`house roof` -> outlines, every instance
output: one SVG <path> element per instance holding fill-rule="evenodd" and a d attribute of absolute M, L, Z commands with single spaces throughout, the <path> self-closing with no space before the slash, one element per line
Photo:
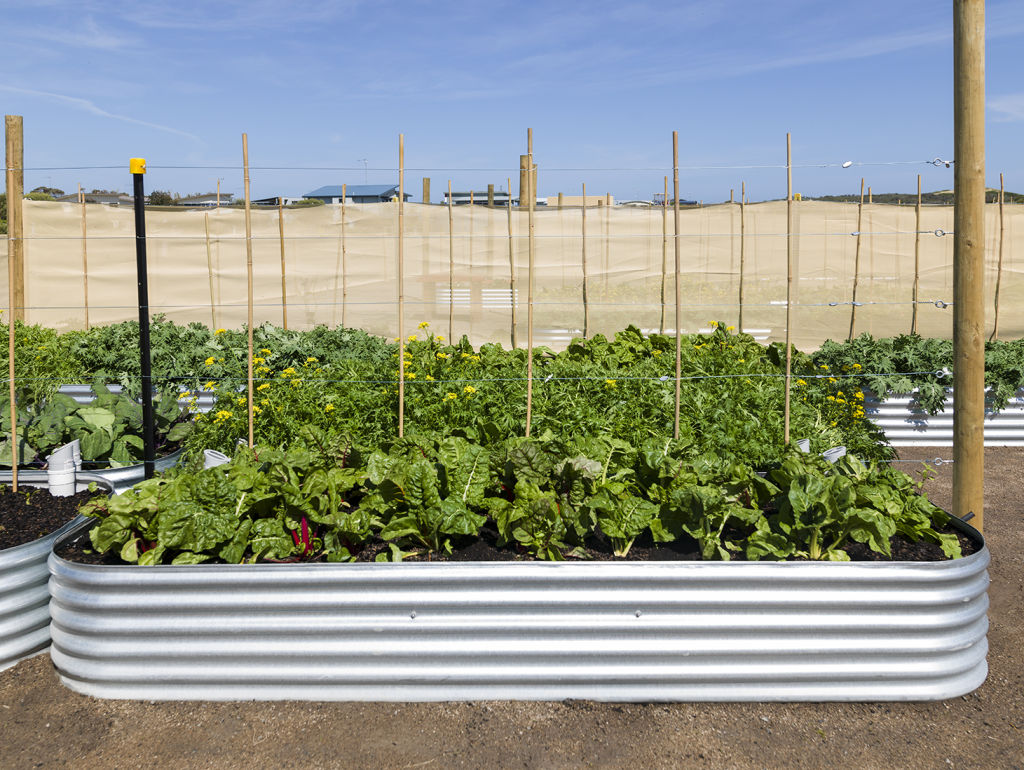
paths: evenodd
<path fill-rule="evenodd" d="M 345 195 L 348 197 L 367 197 L 382 196 L 397 191 L 398 185 L 348 185 L 345 189 Z M 341 197 L 342 193 L 342 185 L 329 185 L 317 189 L 305 194 L 304 197 Z"/>

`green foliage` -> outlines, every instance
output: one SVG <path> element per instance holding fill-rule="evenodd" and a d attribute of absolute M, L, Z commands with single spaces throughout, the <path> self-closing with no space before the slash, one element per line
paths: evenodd
<path fill-rule="evenodd" d="M 316 198 L 310 199 L 303 199 L 292 203 L 287 206 L 290 208 L 303 208 L 321 206 L 325 205 L 325 203 L 322 199 Z"/>
<path fill-rule="evenodd" d="M 24 199 L 34 201 L 55 201 L 54 197 L 48 193 L 33 191 L 25 194 Z"/>
<path fill-rule="evenodd" d="M 148 204 L 154 206 L 169 206 L 173 204 L 175 199 L 173 195 L 168 191 L 154 190 L 148 194 Z"/>

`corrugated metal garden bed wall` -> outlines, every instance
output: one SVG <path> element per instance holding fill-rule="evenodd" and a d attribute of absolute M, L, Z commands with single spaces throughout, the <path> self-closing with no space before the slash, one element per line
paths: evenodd
<path fill-rule="evenodd" d="M 888 397 L 883 402 L 870 392 L 866 392 L 864 406 L 867 417 L 880 426 L 892 446 L 953 446 L 953 400 L 951 395 L 946 398 L 943 411 L 931 416 L 916 405 L 913 395 Z M 1024 446 L 1024 389 L 1020 389 L 999 413 L 987 408 L 984 424 L 984 442 L 986 446 Z"/>
<path fill-rule="evenodd" d="M 955 561 L 890 563 L 734 562 L 318 564 L 295 565 L 100 566 L 72 563 L 51 554 L 52 657 L 64 685 L 91 696 L 134 699 L 431 701 L 498 699 L 554 700 L 572 698 L 612 701 L 923 700 L 954 697 L 978 688 L 987 674 L 987 548 Z"/>
<path fill-rule="evenodd" d="M 56 540 L 86 522 L 82 517 L 78 517 L 46 537 L 22 545 L 0 550 L 0 670 L 10 667 L 22 659 L 45 650 L 50 642 L 49 626 L 50 620 L 48 607 L 50 598 L 47 586 L 49 575 L 47 561 Z M 47 487 L 47 472 L 20 472 L 19 479 L 25 486 Z M 103 481 L 89 474 L 82 474 L 77 477 L 80 491 L 91 480 L 103 485 Z M 11 479 L 10 471 L 0 472 L 0 483 L 9 483 Z"/>

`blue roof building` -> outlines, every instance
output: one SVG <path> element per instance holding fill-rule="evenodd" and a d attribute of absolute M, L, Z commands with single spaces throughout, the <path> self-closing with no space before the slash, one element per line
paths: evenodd
<path fill-rule="evenodd" d="M 398 197 L 398 185 L 346 185 L 345 190 L 345 197 L 348 202 L 357 203 L 373 203 L 388 202 Z M 329 185 L 317 189 L 303 195 L 303 198 L 323 200 L 325 204 L 340 203 L 342 196 L 342 185 Z M 405 191 L 404 197 L 407 202 L 412 196 Z"/>

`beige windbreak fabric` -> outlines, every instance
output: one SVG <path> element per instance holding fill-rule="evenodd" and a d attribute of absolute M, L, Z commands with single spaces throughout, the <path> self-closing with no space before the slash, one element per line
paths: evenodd
<path fill-rule="evenodd" d="M 661 327 L 661 290 L 665 280 L 665 331 L 674 329 L 674 220 L 670 211 L 665 235 L 661 208 L 589 207 L 584 240 L 581 208 L 540 207 L 535 214 L 535 344 L 560 348 L 583 330 L 583 254 L 588 278 L 590 333 L 610 334 L 630 323 L 652 332 Z M 447 206 L 405 204 L 406 329 L 426 320 L 434 332 L 448 336 L 449 301 L 453 301 L 453 335 L 468 335 L 474 344 L 511 341 L 512 269 L 515 265 L 519 345 L 525 345 L 528 249 L 526 212 L 514 209 L 510 216 L 504 208 L 455 206 L 451 235 Z M 336 205 L 284 211 L 288 321 L 291 328 L 342 324 L 393 337 L 397 332 L 397 203 L 345 205 Z M 740 205 L 730 204 L 683 210 L 680 217 L 682 331 L 707 329 L 712 319 L 737 324 L 742 257 L 744 296 L 743 327 L 762 340 L 784 340 L 786 285 L 786 205 L 784 201 L 746 205 L 742 240 Z M 216 327 L 240 327 L 246 320 L 246 257 L 243 210 L 146 211 L 151 310 L 179 322 L 196 321 Z M 849 332 L 857 239 L 857 204 L 794 202 L 794 343 L 810 351 L 826 339 L 845 339 Z M 25 201 L 27 321 L 66 330 L 85 326 L 80 205 Z M 876 204 L 863 209 L 856 332 L 887 336 L 910 331 L 915 254 L 915 208 Z M 129 207 L 86 206 L 89 322 L 94 325 L 138 318 L 133 213 Z M 923 336 L 950 337 L 952 328 L 952 294 L 952 236 L 953 210 L 929 205 L 921 210 L 919 331 Z M 281 250 L 277 209 L 252 211 L 256 321 L 282 322 Z M 1006 205 L 999 337 L 1009 339 L 1024 335 L 1024 279 L 1016 242 L 1024 237 L 1024 208 Z M 998 206 L 988 205 L 986 225 L 986 328 L 991 329 L 999 234 Z M 6 268 L 0 274 L 3 296 L 7 293 Z M 450 259 L 455 280 L 449 297 Z"/>

